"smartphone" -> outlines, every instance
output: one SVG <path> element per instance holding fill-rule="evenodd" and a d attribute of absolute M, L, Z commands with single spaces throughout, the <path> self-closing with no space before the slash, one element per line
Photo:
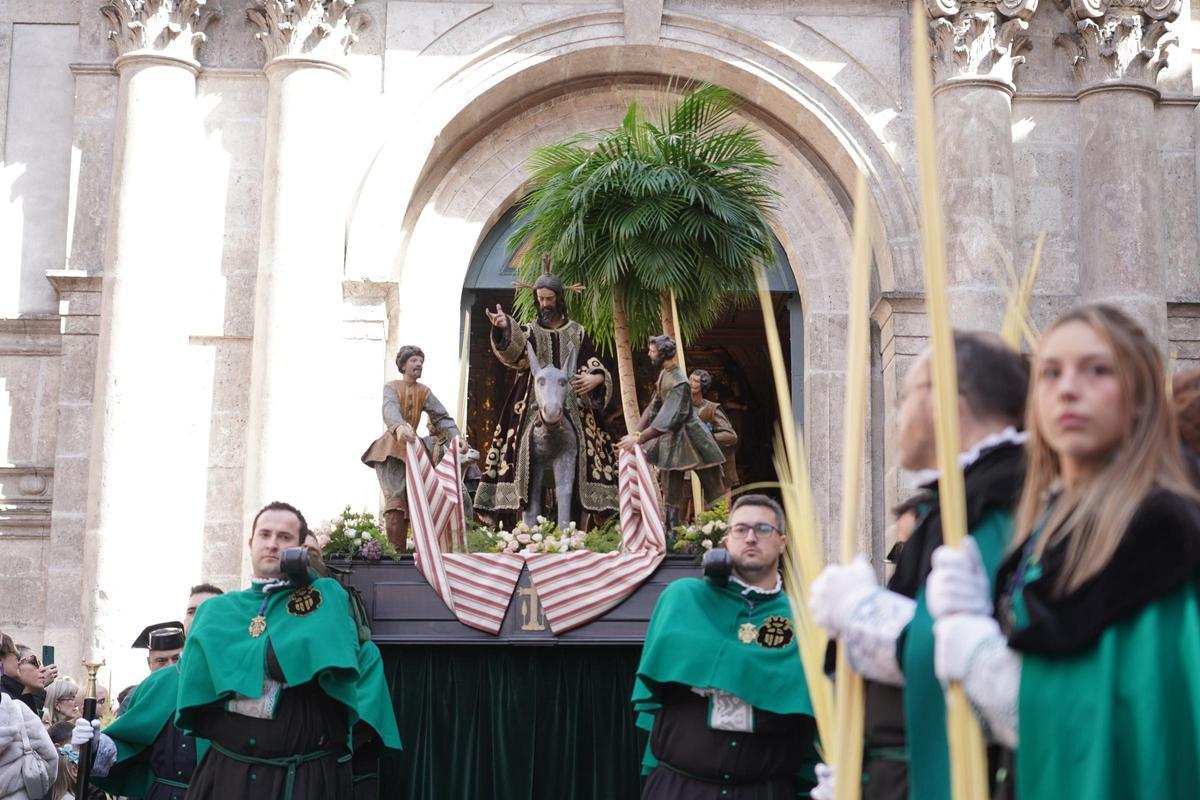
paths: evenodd
<path fill-rule="evenodd" d="M 55 655 L 55 648 L 51 645 L 43 645 L 41 662 L 43 666 L 48 666 L 54 663 Z"/>

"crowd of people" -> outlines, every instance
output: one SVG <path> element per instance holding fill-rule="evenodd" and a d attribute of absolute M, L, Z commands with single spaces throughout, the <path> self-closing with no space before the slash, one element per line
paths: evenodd
<path fill-rule="evenodd" d="M 726 560 L 713 556 L 704 578 L 682 578 L 665 587 L 651 618 L 632 695 L 638 725 L 648 733 L 642 797 L 654 800 L 791 797 L 831 800 L 837 781 L 856 780 L 867 799 L 950 800 L 951 764 L 944 688 L 960 683 L 989 743 L 988 770 L 992 798 L 1200 798 L 1200 400 L 1200 371 L 1168 379 L 1161 354 L 1137 324 L 1116 308 L 1089 304 L 1059 317 L 1027 358 L 987 333 L 954 335 L 968 539 L 957 549 L 944 546 L 930 353 L 925 353 L 903 377 L 897 431 L 901 466 L 918 476 L 919 489 L 896 510 L 897 539 L 886 584 L 866 559 L 826 567 L 809 589 L 810 620 L 795 620 L 780 574 L 788 527 L 780 504 L 765 495 L 744 494 L 734 503 L 722 545 Z M 134 645 L 148 648 L 149 678 L 122 694 L 114 711 L 100 688 L 95 722 L 80 718 L 81 688 L 29 648 L 0 633 L 0 798 L 72 798 L 81 752 L 92 772 L 92 791 L 165 800 L 232 798 L 306 800 L 379 796 L 374 762 L 400 742 L 379 655 L 343 586 L 326 576 L 319 549 L 299 509 L 276 501 L 255 516 L 248 544 L 254 576 L 249 589 L 226 593 L 208 583 L 191 588 L 183 621 L 150 625 Z M 796 653 L 797 636 L 814 620 L 866 681 L 864 761 L 861 776 L 822 764 L 813 704 Z M 301 573 L 284 569 L 285 553 L 308 547 Z"/>

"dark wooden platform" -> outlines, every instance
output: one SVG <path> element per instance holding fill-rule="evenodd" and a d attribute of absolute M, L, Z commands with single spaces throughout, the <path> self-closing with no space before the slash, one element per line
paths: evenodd
<path fill-rule="evenodd" d="M 331 562 L 331 566 L 346 571 L 340 578 L 344 584 L 356 587 L 363 597 L 372 621 L 372 639 L 381 646 L 401 644 L 448 645 L 622 645 L 639 644 L 643 641 L 649 618 L 659 595 L 667 584 L 680 578 L 701 576 L 700 568 L 692 556 L 669 556 L 652 576 L 622 603 L 591 623 L 557 636 L 549 628 L 526 569 L 522 571 L 499 635 L 493 636 L 460 623 L 416 569 L 411 556 L 403 556 L 399 562 Z"/>

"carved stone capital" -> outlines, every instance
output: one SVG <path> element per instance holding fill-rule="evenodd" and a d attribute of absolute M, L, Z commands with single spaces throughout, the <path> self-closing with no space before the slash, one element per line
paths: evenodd
<path fill-rule="evenodd" d="M 209 0 L 106 0 L 99 11 L 111 24 L 108 37 L 116 46 L 118 59 L 135 54 L 142 54 L 168 57 L 195 64 L 199 46 L 206 41 L 205 28 L 221 13 L 215 2 L 209 6 Z"/>
<path fill-rule="evenodd" d="M 1168 34 L 1167 23 L 1177 18 L 1183 5 L 1181 0 L 1059 0 L 1075 23 L 1075 32 L 1058 36 L 1057 43 L 1072 48 L 1077 85 L 1081 91 L 1118 86 L 1154 91 L 1158 73 L 1167 65 L 1166 49 L 1177 42 L 1177 37 Z"/>
<path fill-rule="evenodd" d="M 961 10 L 951 16 L 937 17 L 930 22 L 931 52 L 935 82 L 939 84 L 958 79 L 995 81 L 1011 89 L 1015 67 L 1026 61 L 1021 51 L 1028 47 L 1030 40 L 1026 33 L 1028 22 L 1022 17 L 1005 18 L 1001 12 L 978 6 Z"/>
<path fill-rule="evenodd" d="M 356 0 L 254 0 L 254 6 L 246 10 L 248 19 L 258 30 L 255 37 L 263 47 L 266 64 L 280 57 L 299 57 L 336 63 L 349 53 L 351 47 L 359 39 L 356 32 L 363 15 L 350 14 Z"/>

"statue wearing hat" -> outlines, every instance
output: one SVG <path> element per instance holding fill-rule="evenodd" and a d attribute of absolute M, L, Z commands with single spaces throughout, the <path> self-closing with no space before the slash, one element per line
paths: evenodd
<path fill-rule="evenodd" d="M 565 293 L 581 287 L 564 287 L 560 279 L 547 271 L 532 285 L 517 283 L 518 288 L 532 289 L 537 310 L 536 318 L 528 323 L 518 323 L 499 306 L 485 310 L 492 325 L 490 344 L 498 360 L 518 373 L 492 433 L 475 499 L 475 510 L 482 512 L 514 512 L 529 506 L 531 479 L 530 469 L 534 430 L 540 419 L 528 352 L 534 352 L 539 369 L 549 366 L 562 370 L 572 361 L 575 365 L 564 410 L 564 418 L 572 426 L 577 454 L 571 518 L 578 519 L 585 513 L 604 517 L 617 510 L 617 466 L 611 437 L 604 424 L 603 413 L 613 394 L 613 377 L 597 356 L 595 345 L 580 324 L 568 317 Z"/>
<path fill-rule="evenodd" d="M 387 430 L 373 442 L 361 458 L 364 464 L 374 468 L 386 499 L 384 514 L 387 537 L 400 553 L 405 552 L 408 526 L 406 488 L 406 447 L 408 442 L 420 439 L 435 464 L 440 458 L 442 448 L 460 434 L 457 424 L 427 385 L 419 383 L 426 354 L 418 346 L 406 345 L 399 349 L 395 362 L 403 379 L 386 383 L 383 389 L 382 417 Z M 415 431 L 423 412 L 427 416 L 431 435 L 419 438 Z M 465 512 L 470 517 L 469 505 Z"/>

